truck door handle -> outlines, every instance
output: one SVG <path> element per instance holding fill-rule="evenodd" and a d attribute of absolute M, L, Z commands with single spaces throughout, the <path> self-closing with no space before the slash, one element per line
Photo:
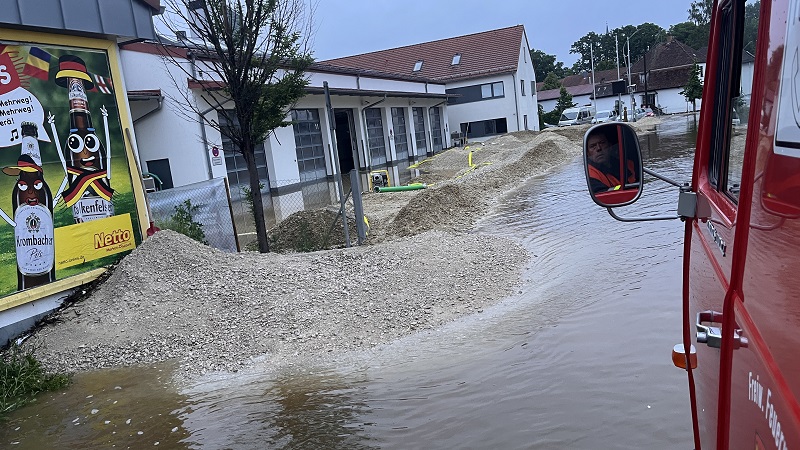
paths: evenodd
<path fill-rule="evenodd" d="M 723 323 L 723 314 L 715 311 L 707 310 L 709 311 L 698 312 L 696 320 L 696 329 L 697 333 L 696 338 L 698 343 L 704 343 L 713 348 L 720 348 L 722 339 L 721 327 L 707 326 L 702 323 Z M 746 337 L 741 336 L 741 329 L 737 328 L 734 331 L 734 349 L 748 346 L 748 341 Z"/>

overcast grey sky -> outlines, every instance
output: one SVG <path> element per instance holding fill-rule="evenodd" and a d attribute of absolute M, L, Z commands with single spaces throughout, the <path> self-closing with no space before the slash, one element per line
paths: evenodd
<path fill-rule="evenodd" d="M 569 53 L 570 45 L 590 31 L 601 33 L 618 27 L 652 22 L 668 30 L 670 25 L 686 21 L 691 0 L 665 0 L 661 1 L 643 0 L 502 0 L 319 0 L 315 18 L 314 57 L 319 60 L 364 53 L 522 24 L 525 28 L 531 48 L 554 55 L 569 68 L 578 59 L 577 55 Z"/>

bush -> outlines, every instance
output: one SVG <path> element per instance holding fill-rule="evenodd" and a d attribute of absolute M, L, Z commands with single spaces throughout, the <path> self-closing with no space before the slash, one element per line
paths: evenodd
<path fill-rule="evenodd" d="M 199 208 L 198 204 L 194 206 L 189 198 L 182 203 L 174 207 L 175 213 L 169 219 L 162 223 L 158 223 L 157 226 L 162 229 L 169 229 L 185 235 L 193 239 L 206 245 L 208 244 L 203 228 L 202 224 L 194 220 L 194 216 Z"/>
<path fill-rule="evenodd" d="M 57 390 L 68 386 L 71 380 L 69 375 L 63 374 L 49 374 L 45 372 L 40 363 L 35 357 L 33 350 L 23 350 L 16 345 L 12 345 L 0 357 L 0 417 L 35 400 L 36 396 L 41 392 Z"/>

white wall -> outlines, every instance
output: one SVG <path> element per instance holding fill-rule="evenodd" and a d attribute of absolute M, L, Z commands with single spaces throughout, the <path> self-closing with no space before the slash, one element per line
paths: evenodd
<path fill-rule="evenodd" d="M 227 175 L 224 157 L 221 165 L 212 165 L 209 154 L 214 146 L 222 148 L 221 134 L 211 126 L 202 126 L 182 99 L 188 93 L 202 110 L 209 109 L 208 117 L 216 120 L 216 112 L 186 88 L 179 89 L 173 80 L 188 80 L 185 73 L 162 60 L 158 55 L 128 50 L 122 50 L 122 62 L 127 90 L 160 90 L 164 96 L 164 107 L 135 123 L 134 128 L 143 169 L 147 170 L 146 161 L 169 158 L 174 186 L 180 186 Z M 368 154 L 363 108 L 371 105 L 382 110 L 385 141 L 388 159 L 392 161 L 396 153 L 391 114 L 391 107 L 405 108 L 407 136 L 410 154 L 424 154 L 417 151 L 411 107 L 422 107 L 425 111 L 427 139 L 430 148 L 430 117 L 428 108 L 443 102 L 443 98 L 397 97 L 384 97 L 377 92 L 399 93 L 445 94 L 445 85 L 342 74 L 309 72 L 308 76 L 312 86 L 322 87 L 326 80 L 331 88 L 373 90 L 377 93 L 367 96 L 331 95 L 332 107 L 352 110 L 359 159 L 358 164 L 363 168 Z M 287 126 L 274 130 L 265 143 L 271 188 L 297 183 L 300 177 L 297 161 L 293 126 Z M 332 139 L 326 111 L 324 95 L 308 95 L 297 101 L 296 109 L 318 109 L 328 176 L 334 174 Z M 156 106 L 156 101 L 132 102 L 132 114 L 134 118 L 142 116 Z M 447 122 L 447 105 L 441 103 L 443 128 Z M 449 147 L 449 136 L 443 132 L 443 147 Z M 205 130 L 206 144 L 201 139 Z"/>
<path fill-rule="evenodd" d="M 535 89 L 536 79 L 528 47 L 527 37 L 524 33 L 520 47 L 518 63 L 518 69 L 516 74 L 517 102 L 518 112 L 516 116 L 518 125 L 517 130 L 525 130 L 525 116 L 527 116 L 527 129 L 537 131 L 539 130 L 537 98 Z M 525 95 L 521 95 L 523 91 L 521 84 L 524 84 L 524 91 Z"/>
<path fill-rule="evenodd" d="M 518 131 L 517 124 L 515 91 L 518 87 L 512 74 L 502 75 L 503 76 L 488 77 L 455 82 L 447 84 L 447 89 L 492 83 L 502 81 L 504 85 L 504 97 L 496 98 L 461 104 L 449 105 L 447 109 L 449 126 L 445 133 L 449 136 L 451 131 L 460 131 L 460 123 L 464 123 L 501 118 L 506 118 L 508 131 Z"/>
<path fill-rule="evenodd" d="M 142 120 L 133 122 L 142 170 L 147 172 L 147 161 L 168 158 L 174 185 L 179 186 L 209 179 L 209 167 L 206 149 L 202 142 L 201 124 L 198 119 L 186 117 L 187 111 L 185 104 L 181 105 L 180 100 L 187 90 L 180 91 L 173 80 L 186 80 L 186 74 L 176 67 L 166 65 L 160 56 L 152 54 L 125 50 L 120 51 L 123 70 L 125 74 L 125 87 L 127 91 L 160 89 L 164 97 L 163 106 L 159 111 L 149 115 Z M 133 114 L 134 121 L 138 115 Z"/>

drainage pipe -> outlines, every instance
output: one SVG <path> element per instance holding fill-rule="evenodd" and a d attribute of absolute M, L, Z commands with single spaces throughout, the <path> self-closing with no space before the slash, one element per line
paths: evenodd
<path fill-rule="evenodd" d="M 427 185 L 422 183 L 416 183 L 402 186 L 382 187 L 377 187 L 377 192 L 388 192 L 409 191 L 418 190 L 422 189 L 427 188 Z"/>

